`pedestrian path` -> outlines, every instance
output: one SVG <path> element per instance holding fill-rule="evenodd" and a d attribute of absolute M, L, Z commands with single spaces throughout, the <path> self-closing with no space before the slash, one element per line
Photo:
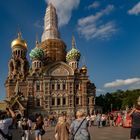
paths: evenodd
<path fill-rule="evenodd" d="M 130 130 L 129 128 L 117 127 L 104 127 L 100 128 L 96 127 L 92 127 L 89 129 L 91 136 L 91 140 L 127 140 L 131 139 L 129 138 Z"/>
<path fill-rule="evenodd" d="M 91 136 L 91 140 L 129 140 L 130 129 L 129 128 L 115 127 L 105 127 L 99 128 L 95 126 L 94 127 L 90 127 L 89 129 Z M 54 127 L 50 127 L 52 128 L 48 128 L 44 136 L 43 135 L 43 140 L 55 140 L 54 135 Z M 14 137 L 13 140 L 21 140 L 21 138 L 18 133 L 18 130 L 14 130 L 13 133 L 14 133 Z M 34 136 L 34 132 L 31 136 L 30 134 L 30 139 L 28 140 L 35 140 Z"/>

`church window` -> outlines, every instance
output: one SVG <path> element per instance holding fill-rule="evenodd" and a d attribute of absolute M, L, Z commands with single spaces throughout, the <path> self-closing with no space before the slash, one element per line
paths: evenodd
<path fill-rule="evenodd" d="M 76 88 L 77 91 L 79 89 L 79 85 L 77 83 Z"/>
<path fill-rule="evenodd" d="M 66 85 L 64 83 L 63 85 L 63 90 L 67 89 L 66 88 Z"/>
<path fill-rule="evenodd" d="M 40 106 L 40 99 L 37 98 L 36 101 L 36 105 L 39 106 Z"/>
<path fill-rule="evenodd" d="M 57 105 L 60 105 L 60 98 L 57 98 Z"/>
<path fill-rule="evenodd" d="M 40 83 L 38 82 L 36 82 L 36 91 L 40 91 Z"/>
<path fill-rule="evenodd" d="M 76 105 L 79 105 L 79 98 L 77 96 L 76 101 Z"/>
<path fill-rule="evenodd" d="M 52 85 L 52 90 L 56 89 L 55 88 L 55 85 L 53 83 Z"/>
<path fill-rule="evenodd" d="M 57 90 L 60 90 L 60 84 L 57 84 Z"/>
<path fill-rule="evenodd" d="M 63 98 L 63 105 L 66 105 L 66 98 Z"/>
<path fill-rule="evenodd" d="M 87 98 L 87 104 L 89 104 L 89 98 Z"/>
<path fill-rule="evenodd" d="M 52 105 L 55 105 L 55 98 L 52 98 Z"/>

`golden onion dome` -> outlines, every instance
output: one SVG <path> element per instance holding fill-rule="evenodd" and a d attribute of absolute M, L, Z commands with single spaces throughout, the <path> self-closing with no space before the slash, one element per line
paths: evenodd
<path fill-rule="evenodd" d="M 22 33 L 18 33 L 18 37 L 12 41 L 11 46 L 13 48 L 17 46 L 20 46 L 24 48 L 25 49 L 27 49 L 27 45 L 26 41 L 22 39 L 21 34 Z"/>
<path fill-rule="evenodd" d="M 81 73 L 86 74 L 87 72 L 87 68 L 84 64 L 84 67 L 83 65 L 80 71 Z"/>

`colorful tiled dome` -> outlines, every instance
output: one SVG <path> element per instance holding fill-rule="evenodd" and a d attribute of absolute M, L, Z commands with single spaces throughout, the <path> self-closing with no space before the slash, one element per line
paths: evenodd
<path fill-rule="evenodd" d="M 34 59 L 39 59 L 39 60 L 43 59 L 44 55 L 44 51 L 40 48 L 39 47 L 35 47 L 35 48 L 31 50 L 30 54 L 29 54 L 31 59 L 33 60 Z"/>
<path fill-rule="evenodd" d="M 73 48 L 71 48 L 73 49 L 69 51 L 66 56 L 66 59 L 68 62 L 72 60 L 76 60 L 79 61 L 81 55 L 79 51 L 77 49 Z"/>

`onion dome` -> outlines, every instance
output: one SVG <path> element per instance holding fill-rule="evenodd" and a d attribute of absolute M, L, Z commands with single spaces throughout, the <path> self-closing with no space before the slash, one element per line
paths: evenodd
<path fill-rule="evenodd" d="M 67 53 L 66 58 L 66 59 L 68 62 L 72 60 L 76 60 L 79 61 L 81 55 L 79 51 L 75 48 L 75 40 L 73 35 L 72 40 L 72 49 Z"/>
<path fill-rule="evenodd" d="M 35 48 L 31 50 L 30 54 L 29 54 L 31 59 L 33 60 L 34 59 L 39 59 L 40 60 L 44 58 L 44 52 L 40 47 L 39 49 L 38 42 L 36 42 L 36 47 Z"/>
<path fill-rule="evenodd" d="M 87 72 L 87 67 L 85 65 L 81 67 L 83 68 L 80 69 L 80 71 L 82 74 L 86 74 Z"/>
<path fill-rule="evenodd" d="M 13 49 L 18 46 L 22 47 L 23 49 L 27 49 L 27 45 L 26 41 L 22 39 L 21 34 L 19 31 L 18 36 L 15 40 L 12 41 L 11 45 L 12 49 Z"/>

